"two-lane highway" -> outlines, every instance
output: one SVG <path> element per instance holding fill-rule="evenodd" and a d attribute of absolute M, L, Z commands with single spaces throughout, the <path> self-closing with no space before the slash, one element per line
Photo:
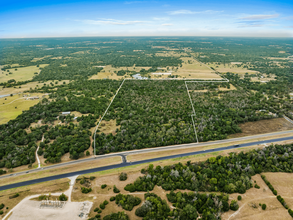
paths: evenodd
<path fill-rule="evenodd" d="M 293 140 L 293 136 L 289 137 L 278 138 L 267 140 L 259 141 L 255 141 L 248 143 L 236 145 L 232 145 L 224 147 L 198 151 L 187 153 L 174 155 L 155 158 L 132 162 L 127 162 L 125 157 L 125 160 L 120 164 L 110 165 L 108 166 L 100 167 L 78 171 L 47 177 L 16 183 L 3 186 L 0 186 L 0 191 L 28 185 L 45 182 L 46 181 L 56 180 L 58 179 L 65 178 L 78 175 L 82 175 L 90 173 L 119 168 L 135 165 L 146 163 L 149 163 L 162 160 L 171 159 L 175 158 L 201 154 L 214 152 L 239 148 L 252 146 L 260 144 L 271 143 L 289 140 Z M 122 158 L 124 157 L 125 153 L 124 151 L 123 155 L 120 153 L 116 155 L 122 156 Z"/>

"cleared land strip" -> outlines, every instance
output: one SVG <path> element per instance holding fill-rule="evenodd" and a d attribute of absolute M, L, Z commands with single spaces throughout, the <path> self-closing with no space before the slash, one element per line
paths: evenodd
<path fill-rule="evenodd" d="M 103 171 L 112 169 L 119 168 L 153 162 L 157 161 L 170 159 L 184 157 L 188 156 L 204 154 L 209 153 L 240 148 L 252 146 L 260 144 L 278 142 L 280 141 L 293 140 L 293 136 L 288 137 L 278 138 L 268 140 L 256 141 L 251 142 L 243 144 L 237 146 L 233 145 L 229 146 L 210 149 L 192 152 L 181 154 L 174 155 L 155 158 L 143 160 L 132 162 L 126 162 L 107 166 L 99 167 L 72 172 L 41 178 L 11 184 L 2 186 L 0 187 L 0 191 L 14 188 L 43 182 L 48 181 L 55 180 L 68 177 L 79 175 L 82 175 L 90 173 Z"/>

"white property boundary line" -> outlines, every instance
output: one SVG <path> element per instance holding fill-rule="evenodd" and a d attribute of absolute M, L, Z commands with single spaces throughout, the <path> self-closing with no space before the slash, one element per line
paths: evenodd
<path fill-rule="evenodd" d="M 108 110 L 115 98 L 121 88 L 124 83 L 125 79 L 124 79 L 120 86 L 116 92 L 116 93 L 112 99 L 105 112 L 98 123 L 95 130 L 94 135 L 94 158 L 96 155 L 96 146 L 95 148 L 96 142 L 95 144 L 96 134 L 97 130 L 100 124 Z"/>
<path fill-rule="evenodd" d="M 193 114 L 191 114 L 192 122 L 193 122 L 193 126 L 197 142 L 198 143 L 199 143 L 197 133 L 194 122 L 193 116 L 197 116 L 196 115 L 193 104 L 191 98 L 188 88 L 187 83 L 190 82 L 218 82 L 216 83 L 221 82 L 229 82 L 229 80 L 227 79 L 223 80 L 225 81 L 220 80 L 208 81 L 201 81 L 197 80 L 193 81 L 185 81 L 185 84 L 189 98 L 191 103 Z"/>
<path fill-rule="evenodd" d="M 189 79 L 179 78 L 171 78 L 153 79 L 150 78 L 146 79 L 139 79 L 129 78 L 125 78 L 122 82 L 116 93 L 112 99 L 105 112 L 98 123 L 95 130 L 94 135 L 94 157 L 96 157 L 96 142 L 95 144 L 96 134 L 97 130 L 100 124 L 107 112 L 115 98 L 125 81 L 126 80 L 147 80 L 145 81 L 152 80 L 163 80 L 161 81 L 168 80 L 181 80 L 185 81 L 185 85 L 186 85 L 187 91 L 191 104 L 193 110 L 193 114 L 191 116 L 193 124 L 195 134 L 197 142 L 197 144 L 199 143 L 196 130 L 195 127 L 193 116 L 195 116 L 195 112 L 190 95 L 188 89 L 186 82 L 229 82 L 228 78 L 223 81 L 221 80 L 202 80 L 190 78 Z M 191 81 L 186 81 L 187 80 L 193 80 Z"/>

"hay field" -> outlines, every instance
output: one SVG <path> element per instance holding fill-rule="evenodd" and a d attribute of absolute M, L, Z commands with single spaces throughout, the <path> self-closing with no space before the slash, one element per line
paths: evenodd
<path fill-rule="evenodd" d="M 21 94 L 16 95 L 3 98 L 0 98 L 0 124 L 2 124 L 6 123 L 11 120 L 16 118 L 16 117 L 22 113 L 22 111 L 27 110 L 32 106 L 33 106 L 39 102 L 44 94 L 40 93 L 31 93 L 30 95 L 31 97 L 36 96 L 41 97 L 38 99 L 30 100 L 26 100 L 26 97 L 25 97 Z"/>
<path fill-rule="evenodd" d="M 275 189 L 277 190 L 278 194 L 282 196 L 289 207 L 291 209 L 293 209 L 293 173 L 273 173 L 269 172 L 267 173 L 263 173 L 266 177 L 268 181 L 272 184 Z"/>
<path fill-rule="evenodd" d="M 172 75 L 178 75 L 183 78 L 188 78 L 207 79 L 223 79 L 212 70 L 205 65 L 190 57 L 183 57 L 181 58 L 183 62 L 182 67 L 179 67 L 177 71 L 175 67 L 175 69 Z"/>
<path fill-rule="evenodd" d="M 42 60 L 46 58 L 50 57 L 53 55 L 49 55 L 42 57 L 38 58 L 34 58 L 34 59 L 30 61 L 32 62 L 36 62 L 40 60 Z"/>
<path fill-rule="evenodd" d="M 50 64 L 41 64 L 39 67 L 35 66 L 21 67 L 16 70 L 13 68 L 9 69 L 10 74 L 6 71 L 0 71 L 0 82 L 6 82 L 9 80 L 13 79 L 17 81 L 24 81 L 32 79 L 35 74 L 34 74 L 35 72 L 39 73 L 39 68 L 42 68 L 49 65 Z"/>
<path fill-rule="evenodd" d="M 49 80 L 51 81 L 46 81 L 42 83 L 36 82 L 30 82 L 26 84 L 24 84 L 20 86 L 16 86 L 16 88 L 12 87 L 6 88 L 0 87 L 0 95 L 12 94 L 21 93 L 25 91 L 30 90 L 31 87 L 33 89 L 37 87 L 39 88 L 43 87 L 44 84 L 49 85 L 50 83 L 54 83 L 52 84 L 56 85 L 55 83 L 56 81 Z M 62 85 L 64 81 L 67 85 L 70 81 L 68 80 L 61 80 L 63 81 L 58 81 L 58 85 Z"/>
<path fill-rule="evenodd" d="M 246 68 L 241 67 L 237 67 L 237 65 L 231 64 L 225 64 L 227 65 L 221 64 L 219 65 L 215 63 L 208 64 L 210 65 L 208 66 L 212 67 L 216 70 L 221 73 L 231 72 L 233 73 L 244 74 L 246 73 L 253 74 L 260 73 L 257 71 L 249 70 Z M 234 63 L 236 63 L 235 61 Z"/>

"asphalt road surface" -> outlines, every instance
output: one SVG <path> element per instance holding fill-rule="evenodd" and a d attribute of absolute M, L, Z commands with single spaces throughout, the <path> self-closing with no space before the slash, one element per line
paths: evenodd
<path fill-rule="evenodd" d="M 58 179 L 65 178 L 78 175 L 82 175 L 90 173 L 119 168 L 146 163 L 149 163 L 157 161 L 175 158 L 201 154 L 220 151 L 238 148 L 246 147 L 261 144 L 270 143 L 289 140 L 293 140 L 293 136 L 289 137 L 279 138 L 277 138 L 269 140 L 260 141 L 256 141 L 248 143 L 236 145 L 234 145 L 218 148 L 199 151 L 187 153 L 168 156 L 138 161 L 132 162 L 127 162 L 125 158 L 121 164 L 118 164 L 95 168 L 72 172 L 58 175 L 47 177 L 16 183 L 3 186 L 0 186 L 0 191 L 29 185 Z"/>
<path fill-rule="evenodd" d="M 40 169 L 37 168 L 6 175 L 4 175 L 0 176 L 0 180 L 11 176 L 17 176 L 22 175 L 27 173 L 38 172 L 42 170 L 44 170 L 66 166 L 80 163 L 87 162 L 97 159 L 100 159 L 120 156 L 123 162 L 126 162 L 126 158 L 125 156 L 133 154 L 138 154 L 156 152 L 175 149 L 184 148 L 191 148 L 191 147 L 195 148 L 200 147 L 217 144 L 225 144 L 229 145 L 229 143 L 234 142 L 247 140 L 251 140 L 259 138 L 263 138 L 272 136 L 288 134 L 292 134 L 293 136 L 293 130 L 288 130 L 290 131 L 284 131 L 272 133 L 263 134 L 236 138 L 213 141 L 200 143 L 194 143 L 175 145 L 161 147 L 149 148 L 134 150 L 121 152 L 113 153 L 102 155 L 98 155 L 95 157 L 86 158 L 84 159 L 74 160 L 67 162 L 55 164 L 43 167 Z"/>

